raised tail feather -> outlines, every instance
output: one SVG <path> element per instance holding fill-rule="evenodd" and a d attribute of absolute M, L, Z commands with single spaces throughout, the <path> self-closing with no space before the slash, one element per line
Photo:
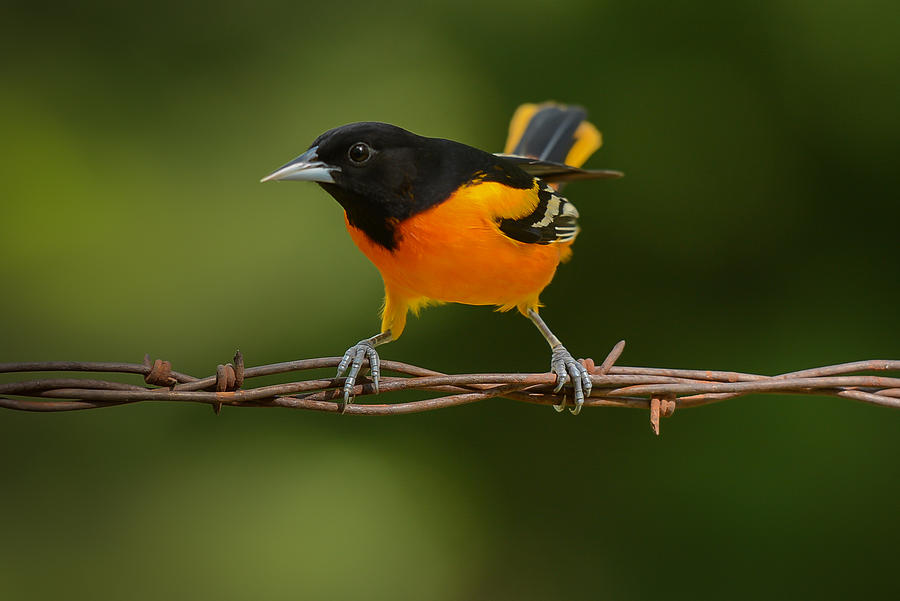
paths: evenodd
<path fill-rule="evenodd" d="M 602 137 L 597 128 L 586 120 L 587 114 L 586 110 L 578 106 L 568 106 L 552 102 L 545 102 L 538 104 L 529 103 L 521 105 L 514 114 L 511 121 L 504 154 L 533 158 L 543 162 L 564 164 L 574 167 L 581 167 L 587 160 L 602 144 Z"/>

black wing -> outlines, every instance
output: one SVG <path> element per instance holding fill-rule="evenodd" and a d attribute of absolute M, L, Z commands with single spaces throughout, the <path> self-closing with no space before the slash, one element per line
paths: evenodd
<path fill-rule="evenodd" d="M 568 242 L 574 240 L 579 230 L 577 222 L 578 211 L 568 200 L 560 196 L 549 186 L 542 182 L 538 190 L 538 204 L 530 214 L 516 218 L 505 218 L 499 220 L 499 228 L 506 236 L 521 242 L 537 244 L 549 244 L 555 242 Z"/>
<path fill-rule="evenodd" d="M 615 179 L 623 176 L 623 172 L 612 170 L 587 170 L 559 163 L 544 161 L 524 156 L 501 154 L 496 155 L 514 164 L 528 174 L 548 182 L 565 182 L 590 179 Z"/>

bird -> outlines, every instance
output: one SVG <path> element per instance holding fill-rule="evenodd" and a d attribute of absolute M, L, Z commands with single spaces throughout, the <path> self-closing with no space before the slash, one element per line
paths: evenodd
<path fill-rule="evenodd" d="M 378 122 L 358 122 L 336 127 L 318 136 L 306 151 L 260 180 L 315 182 L 341 205 L 349 237 L 380 271 L 385 289 L 380 332 L 351 346 L 340 359 L 336 378 L 346 374 L 342 390 L 342 412 L 353 401 L 353 389 L 365 361 L 368 365 L 375 393 L 379 390 L 380 358 L 376 347 L 398 339 L 404 331 L 409 311 L 417 315 L 424 306 L 447 303 L 494 306 L 501 311 L 516 309 L 536 325 L 551 349 L 551 372 L 557 376 L 555 394 L 568 384 L 573 390 L 572 413 L 578 414 L 591 390 L 591 378 L 586 368 L 573 357 L 540 316 L 540 294 L 552 280 L 559 264 L 571 258 L 573 242 L 579 233 L 577 209 L 559 192 L 565 182 L 587 179 L 609 179 L 623 176 L 618 170 L 586 170 L 581 167 L 602 144 L 602 135 L 588 119 L 584 107 L 550 101 L 523 104 L 514 111 L 503 153 L 490 153 L 452 140 L 420 136 L 395 125 Z M 556 409 L 561 412 L 567 405 L 565 393 Z"/>

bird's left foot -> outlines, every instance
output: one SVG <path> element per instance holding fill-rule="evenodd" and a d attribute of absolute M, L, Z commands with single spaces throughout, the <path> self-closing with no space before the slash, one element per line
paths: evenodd
<path fill-rule="evenodd" d="M 379 356 L 371 339 L 364 339 L 348 349 L 343 356 L 337 370 L 336 377 L 341 377 L 349 367 L 343 388 L 343 401 L 341 407 L 342 414 L 353 400 L 352 392 L 361 369 L 363 360 L 367 358 L 375 393 L 379 393 L 380 365 Z"/>
<path fill-rule="evenodd" d="M 588 370 L 571 355 L 561 344 L 552 349 L 551 364 L 551 370 L 557 377 L 557 383 L 554 392 L 559 393 L 567 383 L 571 382 L 574 392 L 574 407 L 569 410 L 574 415 L 578 415 L 582 408 L 585 397 L 590 395 L 592 384 Z M 554 409 L 559 412 L 563 411 L 566 406 L 565 395 L 562 402 L 558 405 L 554 405 Z"/>

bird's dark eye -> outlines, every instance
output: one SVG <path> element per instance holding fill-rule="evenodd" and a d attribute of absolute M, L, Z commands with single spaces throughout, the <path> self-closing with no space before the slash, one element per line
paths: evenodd
<path fill-rule="evenodd" d="M 361 142 L 357 142 L 350 147 L 348 154 L 349 159 L 355 164 L 360 165 L 365 163 L 372 156 L 373 152 L 371 147 L 365 143 Z"/>

